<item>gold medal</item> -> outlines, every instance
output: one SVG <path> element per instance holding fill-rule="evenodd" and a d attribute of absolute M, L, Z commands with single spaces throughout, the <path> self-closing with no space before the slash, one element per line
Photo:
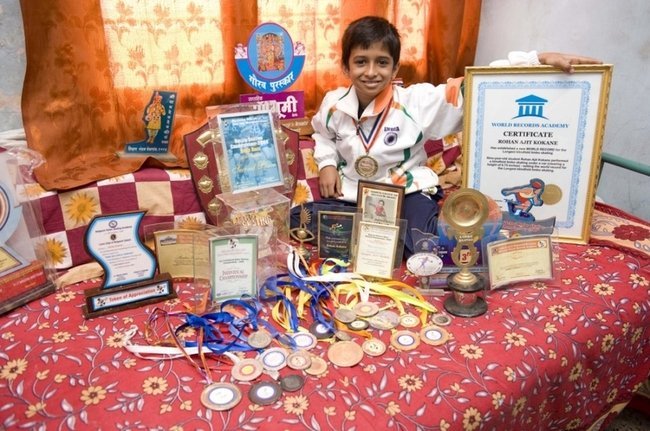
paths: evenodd
<path fill-rule="evenodd" d="M 420 338 L 418 334 L 414 332 L 406 330 L 400 330 L 402 331 L 397 331 L 392 335 L 390 340 L 391 344 L 394 348 L 398 350 L 407 351 L 415 349 L 420 343 Z"/>
<path fill-rule="evenodd" d="M 234 407 L 241 401 L 242 395 L 239 389 L 234 384 L 222 382 L 214 383 L 206 387 L 201 394 L 201 401 L 204 406 L 213 410 L 220 411 L 230 410 Z"/>
<path fill-rule="evenodd" d="M 374 176 L 378 173 L 379 166 L 378 162 L 372 157 L 368 155 L 364 155 L 356 159 L 355 164 L 355 169 L 357 173 L 361 176 L 365 178 L 369 178 Z"/>
<path fill-rule="evenodd" d="M 406 328 L 413 328 L 418 326 L 420 322 L 419 318 L 411 313 L 407 313 L 400 316 L 400 324 Z"/>
<path fill-rule="evenodd" d="M 545 185 L 542 197 L 544 204 L 553 205 L 557 204 L 562 198 L 562 191 L 560 187 L 554 184 Z"/>
<path fill-rule="evenodd" d="M 434 325 L 429 326 L 425 327 L 420 331 L 420 339 L 425 343 L 430 345 L 437 346 L 444 344 L 449 338 L 449 334 L 444 328 L 438 327 Z"/>
<path fill-rule="evenodd" d="M 362 348 L 365 353 L 370 356 L 380 356 L 384 354 L 387 349 L 386 344 L 381 340 L 377 338 L 369 338 L 362 344 Z"/>

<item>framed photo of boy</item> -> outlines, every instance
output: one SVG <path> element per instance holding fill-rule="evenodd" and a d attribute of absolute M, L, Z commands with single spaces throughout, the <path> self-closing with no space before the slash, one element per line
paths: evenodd
<path fill-rule="evenodd" d="M 467 67 L 465 75 L 463 153 L 463 186 L 478 190 L 494 200 L 500 207 L 505 219 L 526 224 L 555 219 L 558 241 L 580 243 L 588 243 L 600 161 L 612 69 L 612 65 L 575 65 L 575 72 L 569 74 L 550 66 L 520 67 Z"/>
<path fill-rule="evenodd" d="M 357 206 L 361 213 L 361 221 L 373 222 L 374 223 L 396 225 L 401 218 L 402 208 L 405 192 L 405 188 L 402 186 L 364 180 L 359 180 L 357 192 Z"/>

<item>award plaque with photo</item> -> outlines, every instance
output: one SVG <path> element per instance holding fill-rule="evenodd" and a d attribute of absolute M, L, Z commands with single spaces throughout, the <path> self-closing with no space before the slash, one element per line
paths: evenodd
<path fill-rule="evenodd" d="M 402 206 L 405 193 L 405 188 L 401 186 L 365 180 L 359 180 L 358 184 L 357 199 L 357 204 L 360 211 L 362 221 L 384 224 L 396 225 L 401 218 Z"/>

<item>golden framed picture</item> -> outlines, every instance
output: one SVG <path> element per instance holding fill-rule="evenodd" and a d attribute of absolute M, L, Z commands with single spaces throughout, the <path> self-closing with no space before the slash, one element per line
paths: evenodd
<path fill-rule="evenodd" d="M 361 221 L 383 224 L 397 225 L 401 218 L 402 208 L 405 192 L 405 188 L 401 186 L 365 180 L 359 180 L 357 192 L 357 206 L 361 214 Z"/>
<path fill-rule="evenodd" d="M 463 186 L 479 190 L 497 202 L 506 218 L 525 224 L 547 220 L 554 220 L 558 240 L 563 242 L 588 243 L 600 160 L 612 70 L 612 65 L 576 65 L 574 73 L 566 73 L 551 66 L 522 67 L 467 67 L 465 77 L 465 100 L 463 144 Z"/>

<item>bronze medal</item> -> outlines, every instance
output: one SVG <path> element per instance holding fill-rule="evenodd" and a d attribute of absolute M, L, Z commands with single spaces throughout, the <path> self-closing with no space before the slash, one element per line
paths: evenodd
<path fill-rule="evenodd" d="M 296 374 L 292 374 L 281 378 L 280 383 L 281 388 L 286 392 L 294 392 L 300 390 L 304 386 L 305 380 L 303 376 Z"/>
<path fill-rule="evenodd" d="M 311 366 L 311 355 L 306 352 L 307 351 L 302 350 L 298 350 L 291 353 L 287 358 L 287 363 L 288 367 L 297 370 L 303 370 Z"/>
<path fill-rule="evenodd" d="M 366 302 L 358 302 L 354 307 L 353 310 L 358 316 L 363 317 L 369 317 L 375 315 L 379 311 L 379 307 L 376 303 Z"/>
<path fill-rule="evenodd" d="M 251 381 L 261 375 L 263 371 L 263 365 L 257 359 L 247 358 L 236 363 L 232 368 L 231 373 L 233 377 L 237 380 L 242 381 Z"/>
<path fill-rule="evenodd" d="M 448 315 L 440 313 L 436 314 L 434 314 L 431 318 L 431 322 L 436 325 L 441 326 L 447 326 L 451 324 L 451 319 Z"/>
<path fill-rule="evenodd" d="M 317 376 L 321 375 L 327 371 L 328 366 L 326 361 L 320 357 L 314 355 L 311 359 L 311 366 L 303 371 L 308 374 L 313 376 Z"/>
<path fill-rule="evenodd" d="M 368 155 L 364 155 L 356 159 L 355 164 L 355 170 L 361 177 L 368 178 L 375 176 L 378 172 L 379 166 L 378 162 L 372 157 Z"/>
<path fill-rule="evenodd" d="M 333 331 L 325 325 L 316 321 L 309 327 L 310 333 L 314 335 L 319 340 L 330 338 L 334 335 Z"/>
<path fill-rule="evenodd" d="M 282 394 L 282 389 L 278 383 L 271 381 L 255 383 L 250 389 L 248 393 L 248 397 L 252 403 L 262 406 L 274 404 L 275 402 L 279 400 Z"/>
<path fill-rule="evenodd" d="M 346 325 L 350 329 L 354 331 L 359 331 L 367 329 L 369 327 L 369 323 L 365 320 L 358 319 L 351 322 Z"/>
<path fill-rule="evenodd" d="M 364 353 L 362 347 L 353 341 L 340 341 L 330 345 L 330 346 L 327 352 L 328 359 L 334 364 L 340 367 L 351 367 L 358 364 L 363 358 Z"/>

